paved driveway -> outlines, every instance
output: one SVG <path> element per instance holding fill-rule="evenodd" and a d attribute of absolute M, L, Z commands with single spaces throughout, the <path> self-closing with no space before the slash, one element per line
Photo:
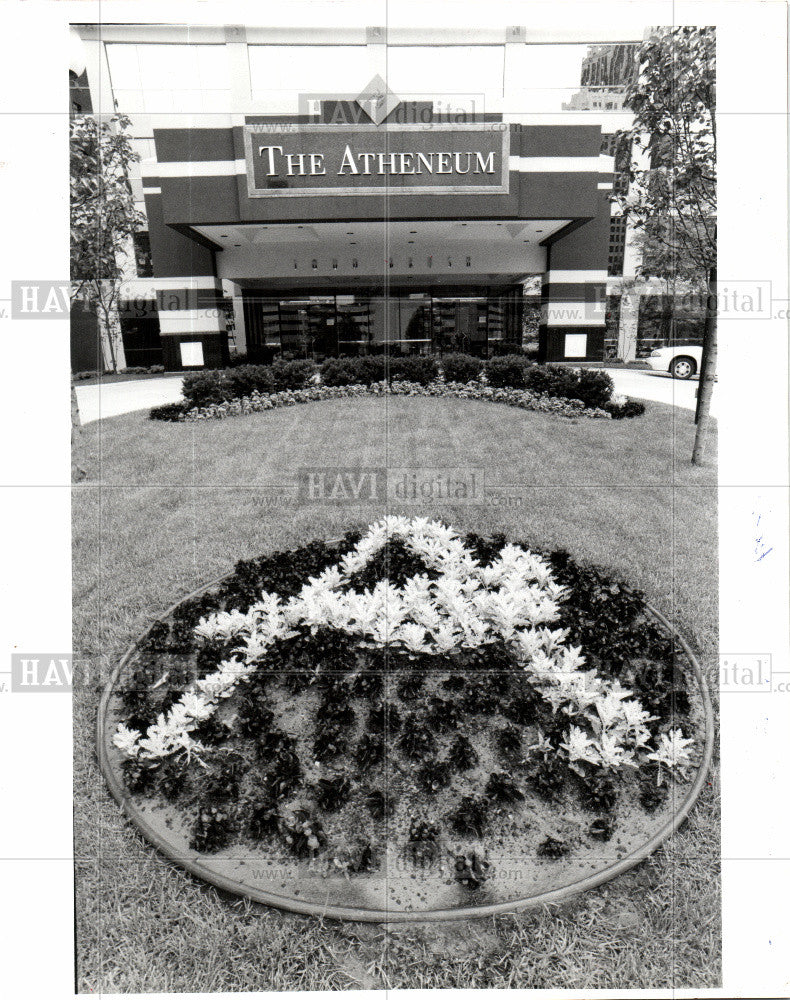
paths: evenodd
<path fill-rule="evenodd" d="M 100 419 L 135 411 L 148 409 L 154 406 L 178 401 L 181 397 L 182 376 L 178 375 L 171 377 L 145 379 L 80 386 L 76 386 L 77 400 L 82 424 L 86 424 Z"/>
<path fill-rule="evenodd" d="M 666 373 L 662 373 L 639 369 L 607 369 L 615 384 L 615 391 L 637 399 L 657 401 L 685 409 L 695 410 L 698 379 L 680 380 L 674 379 Z M 717 416 L 717 394 L 715 386 L 711 404 L 711 414 Z"/>
<path fill-rule="evenodd" d="M 85 424 L 106 417 L 114 416 L 176 401 L 181 398 L 182 375 L 170 377 L 147 379 L 75 387 L 82 423 Z M 616 391 L 637 399 L 658 401 L 686 409 L 695 409 L 697 380 L 679 381 L 663 373 L 633 369 L 606 369 L 613 378 Z M 716 414 L 717 393 L 713 393 L 712 414 Z"/>

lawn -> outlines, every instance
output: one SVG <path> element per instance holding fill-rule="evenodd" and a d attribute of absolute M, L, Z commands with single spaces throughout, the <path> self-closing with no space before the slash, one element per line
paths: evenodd
<path fill-rule="evenodd" d="M 432 513 L 463 529 L 503 532 L 539 547 L 566 547 L 577 560 L 595 562 L 635 584 L 681 629 L 707 669 L 716 664 L 717 609 L 715 441 L 709 443 L 710 465 L 694 469 L 689 462 L 694 430 L 691 413 L 651 402 L 644 417 L 623 421 L 566 420 L 482 402 L 449 399 L 397 398 L 326 401 L 221 421 L 166 425 L 133 413 L 84 428 L 86 479 L 74 490 L 74 650 L 90 681 L 75 694 L 75 834 L 78 950 L 77 985 L 81 993 L 429 987 L 704 988 L 720 983 L 719 815 L 716 773 L 688 821 L 668 845 L 628 875 L 559 907 L 467 923 L 391 927 L 317 922 L 228 899 L 194 882 L 151 850 L 121 818 L 98 772 L 93 741 L 101 679 L 154 616 L 197 585 L 231 569 L 234 561 L 367 524 L 386 512 L 383 503 L 350 505 L 303 503 L 294 489 L 300 467 L 358 467 L 483 468 L 490 500 L 483 506 L 389 507 L 394 513 Z"/>

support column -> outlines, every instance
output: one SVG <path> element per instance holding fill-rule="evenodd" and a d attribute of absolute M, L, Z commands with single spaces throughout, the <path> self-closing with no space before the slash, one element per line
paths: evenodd
<path fill-rule="evenodd" d="M 215 253 L 212 249 L 178 232 L 164 222 L 160 181 L 152 172 L 156 170 L 156 164 L 150 164 L 144 172 L 143 188 L 148 220 L 155 289 L 164 364 L 167 370 L 199 369 L 224 367 L 228 361 L 228 348 L 225 317 L 219 303 L 222 298 L 222 284 L 216 273 Z"/>
<path fill-rule="evenodd" d="M 621 287 L 617 355 L 621 359 L 626 362 L 635 360 L 637 347 L 639 322 L 640 290 L 637 283 L 633 280 L 623 282 Z"/>
<path fill-rule="evenodd" d="M 235 350 L 237 354 L 247 354 L 246 324 L 245 321 L 243 303 L 243 293 L 241 287 L 237 284 L 226 279 L 225 284 L 226 289 L 231 298 L 233 310 L 234 334 Z"/>
<path fill-rule="evenodd" d="M 539 358 L 540 362 L 603 360 L 606 313 L 606 288 L 610 224 L 609 197 L 610 184 L 606 187 L 599 183 L 598 198 L 598 211 L 595 217 L 567 234 L 551 242 L 547 249 L 547 263 L 541 292 L 542 298 L 541 321 L 539 331 Z"/>

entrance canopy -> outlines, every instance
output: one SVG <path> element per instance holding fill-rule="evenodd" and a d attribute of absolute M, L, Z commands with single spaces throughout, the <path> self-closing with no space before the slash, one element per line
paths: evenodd
<path fill-rule="evenodd" d="M 346 279 L 379 285 L 394 282 L 473 284 L 520 281 L 529 276 L 545 272 L 547 251 L 544 242 L 568 225 L 569 219 L 531 220 L 459 220 L 247 224 L 191 227 L 196 235 L 211 242 L 217 249 L 217 270 L 219 277 L 258 287 L 303 287 L 341 283 Z"/>

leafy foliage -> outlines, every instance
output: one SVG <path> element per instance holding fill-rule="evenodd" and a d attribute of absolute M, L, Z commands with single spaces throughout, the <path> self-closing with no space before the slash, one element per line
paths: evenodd
<path fill-rule="evenodd" d="M 457 734 L 453 740 L 448 751 L 448 759 L 453 766 L 459 771 L 464 771 L 468 770 L 478 762 L 478 756 L 471 743 L 467 737 L 461 734 Z"/>
<path fill-rule="evenodd" d="M 427 565 L 422 558 L 410 551 L 402 540 L 396 538 L 388 541 L 371 559 L 364 568 L 351 576 L 348 585 L 348 589 L 358 591 L 371 590 L 380 582 L 386 580 L 393 586 L 401 587 L 408 580 L 417 575 L 427 575 L 431 580 L 437 577 L 438 573 Z"/>
<path fill-rule="evenodd" d="M 122 114 L 109 117 L 75 116 L 70 119 L 70 268 L 73 296 L 86 296 L 95 309 L 104 329 L 110 354 L 110 366 L 114 372 L 118 367 L 117 353 L 121 334 L 115 315 L 121 283 L 123 261 L 129 252 L 131 239 L 145 224 L 144 217 L 136 208 L 129 180 L 130 166 L 140 158 L 133 148 L 127 131 L 131 120 Z"/>
<path fill-rule="evenodd" d="M 419 760 L 424 758 L 435 750 L 436 743 L 432 730 L 415 714 L 411 714 L 404 719 L 403 730 L 398 743 L 399 750 L 410 760 Z"/>
<path fill-rule="evenodd" d="M 553 860 L 559 859 L 569 853 L 569 845 L 560 839 L 549 836 L 538 846 L 537 853 L 539 857 L 547 858 Z"/>
<path fill-rule="evenodd" d="M 466 854 L 460 854 L 455 857 L 454 870 L 454 878 L 457 883 L 470 890 L 478 889 L 489 877 L 490 863 L 476 852 L 470 852 Z"/>
<path fill-rule="evenodd" d="M 352 782 L 345 776 L 340 776 L 333 778 L 323 778 L 319 779 L 314 789 L 317 805 L 328 812 L 336 811 L 349 800 L 352 792 Z"/>
<path fill-rule="evenodd" d="M 190 844 L 191 848 L 202 853 L 212 853 L 224 847 L 230 842 L 233 832 L 230 813 L 225 806 L 212 804 L 200 809 L 193 827 Z"/>
<path fill-rule="evenodd" d="M 393 813 L 395 805 L 393 798 L 386 792 L 380 789 L 373 789 L 365 796 L 365 803 L 372 817 L 377 820 L 388 819 Z"/>
<path fill-rule="evenodd" d="M 417 771 L 417 778 L 424 790 L 431 794 L 448 785 L 452 778 L 453 769 L 447 760 L 429 760 Z"/>
<path fill-rule="evenodd" d="M 459 803 L 455 810 L 450 813 L 447 818 L 451 828 L 456 834 L 478 837 L 482 837 L 488 824 L 489 816 L 489 805 L 484 799 L 470 796 L 464 796 Z"/>
<path fill-rule="evenodd" d="M 634 112 L 633 127 L 621 135 L 621 144 L 635 151 L 628 193 L 620 198 L 621 208 L 643 235 L 647 252 L 643 254 L 642 273 L 662 277 L 704 280 L 716 262 L 716 29 L 709 27 L 659 28 L 640 48 L 640 72 L 628 88 L 624 104 Z"/>
<path fill-rule="evenodd" d="M 492 772 L 485 786 L 485 793 L 488 798 L 494 802 L 504 804 L 513 804 L 524 800 L 524 792 L 509 778 L 504 774 L 500 772 Z"/>

